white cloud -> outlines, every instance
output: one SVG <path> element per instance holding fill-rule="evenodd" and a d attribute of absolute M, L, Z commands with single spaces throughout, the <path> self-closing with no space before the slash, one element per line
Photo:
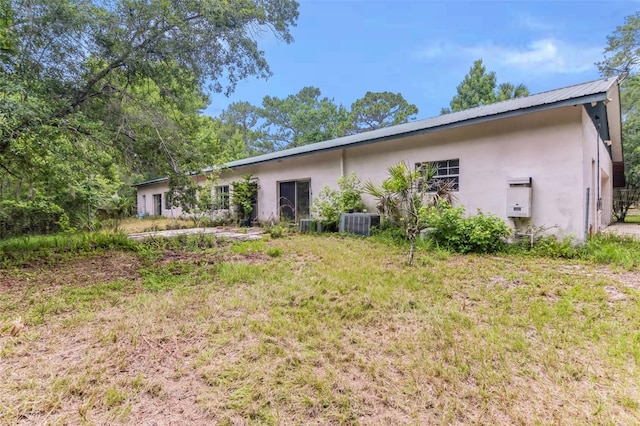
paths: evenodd
<path fill-rule="evenodd" d="M 599 59 L 602 49 L 598 47 L 574 45 L 555 39 L 547 38 L 545 39 L 535 40 L 520 48 L 492 45 L 472 47 L 469 51 L 484 58 L 488 62 L 494 63 L 504 67 L 522 70 L 529 70 L 536 73 L 578 74 L 593 70 L 595 61 Z"/>
<path fill-rule="evenodd" d="M 528 31 L 548 33 L 550 31 L 556 30 L 557 23 L 556 25 L 547 19 L 542 19 L 530 14 L 526 13 L 521 13 L 516 16 L 515 23 L 517 28 Z"/>
<path fill-rule="evenodd" d="M 595 62 L 600 59 L 602 48 L 569 43 L 553 38 L 541 38 L 522 46 L 504 45 L 493 43 L 487 43 L 468 46 L 445 42 L 437 42 L 416 52 L 416 59 L 459 59 L 468 62 L 481 58 L 493 68 L 497 67 L 517 71 L 526 71 L 537 74 L 576 74 L 593 71 Z"/>

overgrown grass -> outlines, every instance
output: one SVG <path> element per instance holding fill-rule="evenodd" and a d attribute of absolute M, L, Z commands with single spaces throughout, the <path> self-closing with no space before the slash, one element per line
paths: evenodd
<path fill-rule="evenodd" d="M 366 239 L 326 235 L 302 235 L 265 241 L 211 243 L 166 241 L 147 244 L 155 258 L 120 251 L 114 265 L 136 261 L 130 278 L 88 274 L 96 278 L 87 283 L 71 269 L 17 270 L 0 297 L 0 312 L 11 312 L 2 319 L 0 386 L 0 423 L 65 424 L 97 423 L 298 424 L 633 424 L 640 422 L 640 331 L 638 272 L 620 272 L 575 259 L 548 258 L 539 254 L 457 255 L 423 246 L 416 254 L 415 267 L 406 267 L 406 245 L 391 245 L 384 238 Z M 604 238 L 588 250 L 595 259 L 619 259 L 622 241 Z M 16 336 L 9 336 L 12 317 L 24 316 L 25 329 Z M 52 284 L 43 279 L 49 274 L 64 275 Z M 44 311 L 36 323 L 30 320 L 38 310 Z"/>
<path fill-rule="evenodd" d="M 540 238 L 532 248 L 528 243 L 522 244 L 510 244 L 503 247 L 499 253 L 525 257 L 560 259 L 575 259 L 593 263 L 613 265 L 628 270 L 640 269 L 640 240 L 629 236 L 622 236 L 610 234 L 597 234 L 594 238 L 583 244 L 577 244 L 571 238 L 557 239 L 553 237 Z M 396 228 L 376 230 L 371 240 L 379 243 L 391 245 L 408 251 L 408 242 L 402 229 Z M 440 256 L 448 251 L 439 247 L 433 240 L 427 238 L 419 241 L 418 246 L 424 250 L 428 250 Z"/>
<path fill-rule="evenodd" d="M 0 240 L 0 266 L 9 264 L 14 265 L 26 264 L 35 260 L 52 260 L 71 257 L 78 254 L 89 253 L 94 253 L 98 251 L 119 250 L 136 251 L 139 247 L 137 243 L 131 240 L 123 233 L 106 233 L 96 232 L 94 233 L 69 233 L 41 236 L 26 236 Z"/>

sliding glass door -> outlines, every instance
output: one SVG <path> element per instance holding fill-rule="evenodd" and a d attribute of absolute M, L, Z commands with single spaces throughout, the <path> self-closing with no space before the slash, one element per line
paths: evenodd
<path fill-rule="evenodd" d="M 288 181 L 279 183 L 279 199 L 280 219 L 298 222 L 302 219 L 309 218 L 310 214 L 310 181 Z"/>

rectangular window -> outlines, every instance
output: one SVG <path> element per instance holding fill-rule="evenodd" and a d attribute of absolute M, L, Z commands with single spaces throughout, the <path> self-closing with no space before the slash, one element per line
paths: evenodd
<path fill-rule="evenodd" d="M 173 201 L 171 192 L 166 192 L 164 193 L 165 207 L 167 209 L 171 209 L 173 206 Z"/>
<path fill-rule="evenodd" d="M 216 194 L 216 204 L 218 209 L 229 209 L 230 205 L 229 194 L 229 185 L 224 185 L 222 186 L 218 186 L 215 188 Z"/>
<path fill-rule="evenodd" d="M 449 159 L 451 160 L 446 160 L 431 162 L 416 163 L 416 170 L 420 170 L 424 173 L 429 166 L 434 167 L 435 174 L 428 184 L 429 191 L 436 191 L 438 187 L 445 183 L 450 182 L 454 191 L 459 191 L 459 178 L 460 164 L 459 159 Z"/>

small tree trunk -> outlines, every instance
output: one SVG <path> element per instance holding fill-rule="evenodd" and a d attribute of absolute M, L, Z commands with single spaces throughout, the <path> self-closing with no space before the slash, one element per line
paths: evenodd
<path fill-rule="evenodd" d="M 414 235 L 411 239 L 411 243 L 409 257 L 408 265 L 412 267 L 414 255 L 416 244 L 416 239 Z"/>

